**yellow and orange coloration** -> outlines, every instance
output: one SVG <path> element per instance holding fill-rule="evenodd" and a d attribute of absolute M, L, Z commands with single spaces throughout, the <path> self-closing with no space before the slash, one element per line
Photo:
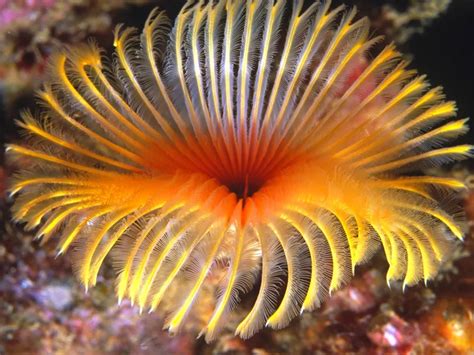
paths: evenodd
<path fill-rule="evenodd" d="M 212 341 L 241 296 L 256 286 L 256 300 L 235 329 L 237 334 L 247 338 L 264 326 L 282 328 L 300 312 L 318 307 L 325 296 L 347 282 L 357 265 L 367 261 L 381 245 L 388 261 L 387 281 L 402 279 L 405 286 L 434 277 L 452 239 L 463 237 L 457 220 L 441 204 L 439 196 L 464 186 L 455 179 L 416 175 L 422 165 L 469 157 L 473 147 L 464 145 L 441 148 L 440 144 L 467 131 L 466 120 L 451 120 L 456 111 L 454 102 L 445 102 L 440 88 L 431 89 L 423 76 L 416 76 L 392 45 L 367 58 L 379 38 L 370 39 L 368 19 L 355 20 L 356 10 L 330 9 L 329 1 L 304 8 L 302 0 L 289 4 L 284 0 L 211 0 L 186 3 L 172 27 L 162 12 L 153 11 L 139 37 L 133 29 L 116 29 L 114 63 L 106 65 L 100 49 L 93 44 L 60 53 L 51 61 L 51 79 L 39 95 L 45 110 L 37 119 L 26 113 L 20 123 L 31 139 L 23 145 L 8 145 L 10 153 L 31 159 L 32 168 L 19 172 L 12 182 L 11 193 L 17 195 L 13 216 L 31 229 L 39 226 L 38 235 L 45 241 L 59 235 L 59 253 L 73 248 L 74 267 L 86 288 L 93 286 L 106 256 L 110 254 L 118 272 L 117 289 L 118 299 L 128 298 L 142 309 L 160 310 L 167 315 L 166 328 L 175 333 L 195 309 L 215 269 L 224 270 L 215 298 L 214 309 L 201 333 Z"/>

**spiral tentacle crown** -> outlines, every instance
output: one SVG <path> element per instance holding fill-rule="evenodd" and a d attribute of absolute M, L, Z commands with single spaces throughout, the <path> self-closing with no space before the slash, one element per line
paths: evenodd
<path fill-rule="evenodd" d="M 255 288 L 255 299 L 236 327 L 236 333 L 247 338 L 266 325 L 279 329 L 303 311 L 317 308 L 325 296 L 347 282 L 357 265 L 367 261 L 381 245 L 388 262 L 387 281 L 402 279 L 405 286 L 434 277 L 453 240 L 464 236 L 455 215 L 442 201 L 465 185 L 456 179 L 415 174 L 423 166 L 472 156 L 471 145 L 442 146 L 447 141 L 467 131 L 466 119 L 454 120 L 456 109 L 454 102 L 446 102 L 440 88 L 430 89 L 425 77 L 417 75 L 391 44 L 374 54 L 374 46 L 381 38 L 370 38 L 367 18 L 356 19 L 356 10 L 339 7 L 331 10 L 329 1 L 304 7 L 303 1 L 267 0 L 204 0 L 187 2 L 172 26 L 164 13 L 153 10 L 139 36 L 133 28 L 116 28 L 114 60 L 108 63 L 95 43 L 63 51 L 50 60 L 50 80 L 39 94 L 44 111 L 36 116 L 26 112 L 19 124 L 28 134 L 24 144 L 7 146 L 10 153 L 29 163 L 12 178 L 11 193 L 17 195 L 13 210 L 15 220 L 26 222 L 26 229 L 38 228 L 38 236 L 44 241 L 58 235 L 60 254 L 72 248 L 73 266 L 86 288 L 93 286 L 106 256 L 110 254 L 117 271 L 117 292 L 119 299 L 128 298 L 142 309 L 160 309 L 166 316 L 166 328 L 175 333 L 192 314 L 204 317 L 202 333 L 209 342 L 217 335 L 243 295 Z M 196 314 L 212 298 L 212 312 Z"/>

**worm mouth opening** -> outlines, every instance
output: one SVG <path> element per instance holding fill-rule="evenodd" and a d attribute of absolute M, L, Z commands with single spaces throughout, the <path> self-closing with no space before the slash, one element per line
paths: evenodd
<path fill-rule="evenodd" d="M 244 177 L 227 182 L 222 182 L 230 191 L 236 195 L 238 200 L 242 200 L 245 204 L 246 199 L 253 196 L 263 185 L 263 181 L 254 178 L 247 173 Z"/>

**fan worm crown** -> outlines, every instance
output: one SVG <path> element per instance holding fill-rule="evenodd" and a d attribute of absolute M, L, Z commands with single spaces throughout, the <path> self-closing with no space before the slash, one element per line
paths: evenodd
<path fill-rule="evenodd" d="M 425 78 L 407 69 L 407 63 L 391 44 L 370 58 L 367 54 L 380 39 L 370 37 L 368 20 L 356 18 L 356 11 L 342 6 L 331 10 L 329 1 L 303 7 L 303 1 L 265 0 L 203 0 L 186 2 L 173 26 L 162 11 L 152 11 L 140 35 L 135 29 L 118 27 L 115 34 L 113 63 L 108 63 L 95 43 L 62 51 L 51 59 L 50 79 L 39 95 L 44 110 L 37 118 L 26 112 L 19 124 L 28 135 L 23 145 L 9 145 L 10 154 L 23 157 L 29 164 L 12 179 L 11 192 L 17 195 L 13 209 L 15 220 L 26 222 L 26 229 L 38 228 L 37 235 L 44 241 L 58 235 L 60 254 L 72 249 L 75 270 L 86 288 L 94 285 L 105 258 L 110 254 L 118 272 L 117 289 L 118 299 L 128 298 L 141 309 L 160 310 L 167 315 L 166 326 L 172 333 L 182 328 L 191 313 L 201 320 L 206 341 L 215 338 L 243 294 L 256 287 L 256 299 L 236 327 L 236 333 L 247 338 L 263 327 L 281 328 L 302 311 L 317 308 L 325 296 L 347 282 L 357 265 L 367 261 L 381 245 L 388 262 L 387 281 L 402 279 L 405 286 L 434 277 L 454 238 L 463 238 L 459 223 L 440 198 L 464 185 L 455 179 L 415 174 L 422 167 L 472 156 L 472 146 L 447 146 L 443 144 L 467 131 L 466 120 L 455 120 L 456 104 L 445 101 L 440 88 L 431 89 Z M 211 297 L 212 313 L 203 312 Z"/>

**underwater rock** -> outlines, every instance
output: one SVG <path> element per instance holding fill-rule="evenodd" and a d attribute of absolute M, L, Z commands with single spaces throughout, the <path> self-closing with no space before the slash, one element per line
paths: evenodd
<path fill-rule="evenodd" d="M 71 287 L 67 285 L 49 285 L 36 292 L 35 299 L 43 306 L 53 309 L 57 311 L 63 311 L 70 307 L 73 303 L 73 297 Z"/>

